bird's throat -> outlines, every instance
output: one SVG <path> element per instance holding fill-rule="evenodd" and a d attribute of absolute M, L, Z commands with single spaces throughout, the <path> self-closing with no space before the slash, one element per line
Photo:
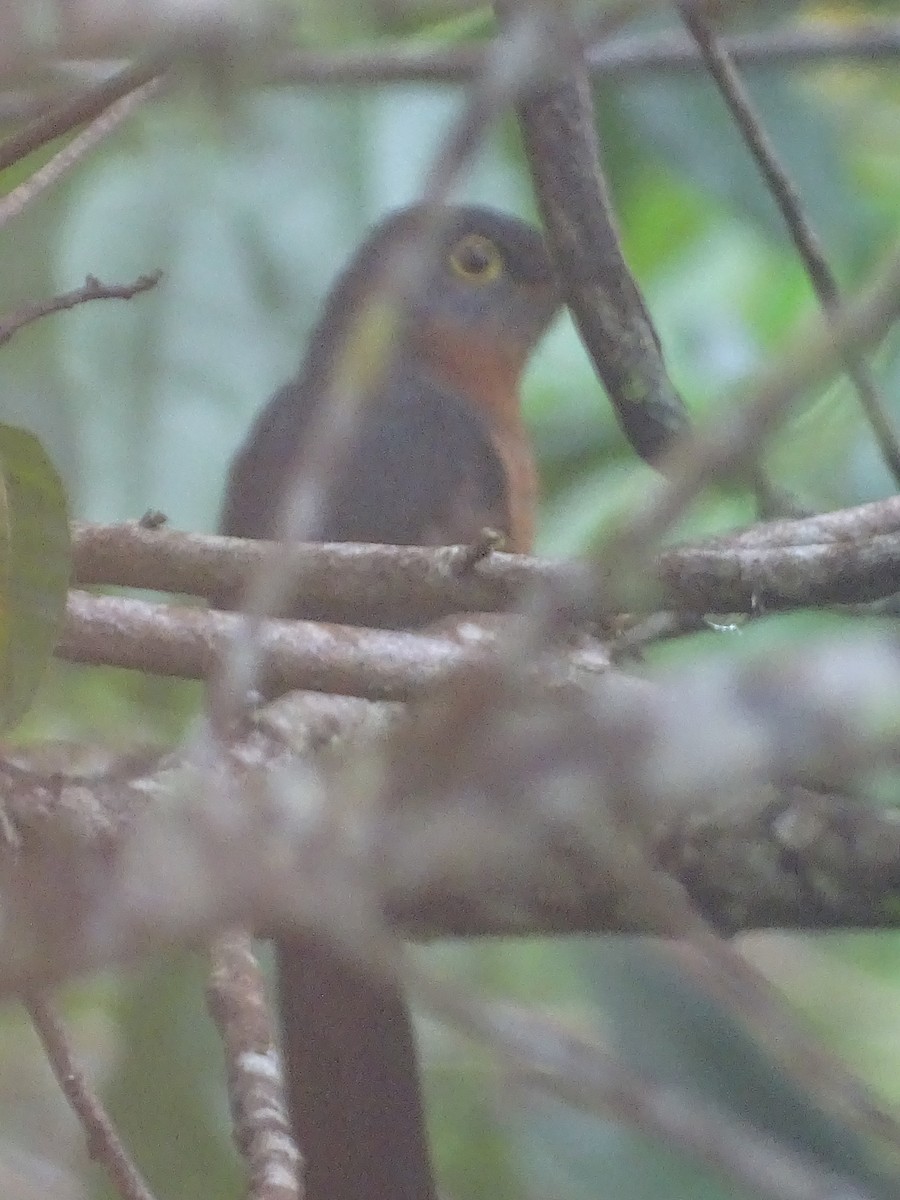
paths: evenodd
<path fill-rule="evenodd" d="M 519 388 L 529 349 L 515 343 L 501 342 L 497 337 L 432 322 L 412 341 L 416 359 L 434 380 L 455 394 L 469 397 L 486 422 L 493 446 L 502 463 L 512 501 L 508 506 L 508 550 L 526 554 L 532 549 L 534 537 L 534 514 L 538 496 L 538 477 L 530 440 L 523 422 Z"/>

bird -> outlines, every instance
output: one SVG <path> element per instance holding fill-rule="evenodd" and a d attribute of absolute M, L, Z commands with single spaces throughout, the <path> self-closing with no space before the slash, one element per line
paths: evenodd
<path fill-rule="evenodd" d="M 261 540 L 276 535 L 280 504 L 330 394 L 329 386 L 363 307 L 384 284 L 385 265 L 436 215 L 437 244 L 431 246 L 429 269 L 400 321 L 388 360 L 374 374 L 374 383 L 323 490 L 315 527 L 303 531 L 307 540 L 429 545 L 474 543 L 489 529 L 500 533 L 511 552 L 532 549 L 538 491 L 534 453 L 521 413 L 520 384 L 527 361 L 561 306 L 561 292 L 540 231 L 520 219 L 477 205 L 446 206 L 437 211 L 413 205 L 388 215 L 367 237 L 327 297 L 300 370 L 262 409 L 230 465 L 219 527 L 227 535 Z M 427 1134 L 415 1040 L 408 1008 L 399 987 L 373 978 L 314 931 L 276 938 L 282 1049 L 292 1127 L 304 1160 L 306 1200 L 435 1200 L 436 1188 Z M 288 610 L 293 617 L 335 621 L 337 609 L 313 610 L 298 601 Z M 379 623 L 375 600 L 371 611 L 351 614 L 356 624 Z M 232 596 L 219 599 L 218 607 L 235 607 Z"/>

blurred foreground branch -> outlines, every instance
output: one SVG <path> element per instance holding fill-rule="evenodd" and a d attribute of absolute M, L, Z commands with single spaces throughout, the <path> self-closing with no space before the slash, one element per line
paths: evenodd
<path fill-rule="evenodd" d="M 848 639 L 787 658 L 692 671 L 660 685 L 616 674 L 574 679 L 552 654 L 537 665 L 542 683 L 497 694 L 491 683 L 496 665 L 453 673 L 424 718 L 408 725 L 395 707 L 303 693 L 268 706 L 248 728 L 236 729 L 221 759 L 200 728 L 193 747 L 140 768 L 128 763 L 88 778 L 32 771 L 26 751 L 0 761 L 7 833 L 0 857 L 0 990 L 21 991 L 161 945 L 196 943 L 215 931 L 242 921 L 259 930 L 340 917 L 354 894 L 372 920 L 373 903 L 413 936 L 592 931 L 651 932 L 656 928 L 629 887 L 620 811 L 627 804 L 629 828 L 641 830 L 649 860 L 682 882 L 702 912 L 718 929 L 897 926 L 896 890 L 900 881 L 900 826 L 896 814 L 799 785 L 852 790 L 862 772 L 896 764 L 900 747 L 900 655 L 891 639 Z"/>
<path fill-rule="evenodd" d="M 635 1072 L 605 1047 L 546 1018 L 499 1003 L 474 1003 L 470 997 L 444 983 L 439 987 L 419 973 L 412 976 L 413 992 L 452 1025 L 485 1043 L 513 1077 L 513 1086 L 539 1088 L 581 1110 L 610 1117 L 629 1129 L 636 1129 L 671 1146 L 687 1151 L 719 1174 L 746 1187 L 754 1195 L 777 1200 L 860 1200 L 872 1194 L 859 1183 L 822 1166 L 792 1144 L 735 1120 L 698 1097 Z"/>
<path fill-rule="evenodd" d="M 393 82 L 468 83 L 483 66 L 485 50 L 472 45 L 438 49 L 420 48 L 403 44 L 328 53 L 294 51 L 276 57 L 263 69 L 265 80 L 281 84 L 359 86 Z M 833 61 L 857 61 L 863 64 L 890 63 L 900 58 L 900 21 L 872 22 L 857 28 L 816 26 L 769 30 L 723 37 L 723 44 L 737 63 L 758 68 L 776 68 Z M 596 79 L 629 79 L 657 73 L 694 73 L 704 69 L 704 60 L 690 39 L 676 33 L 659 35 L 619 35 L 585 49 L 587 68 Z"/>
<path fill-rule="evenodd" d="M 324 52 L 312 50 L 289 51 L 263 56 L 254 68 L 254 78 L 267 85 L 361 87 L 392 83 L 467 84 L 483 70 L 486 50 L 480 45 L 421 47 L 406 42 Z M 821 23 L 726 35 L 721 40 L 732 58 L 741 65 L 764 70 L 853 62 L 864 66 L 889 65 L 900 58 L 900 21 L 885 19 L 852 26 Z M 655 35 L 623 34 L 586 48 L 585 57 L 590 74 L 599 80 L 633 79 L 660 73 L 691 74 L 704 69 L 703 59 L 691 39 L 676 32 Z M 98 99 L 107 104 L 127 90 L 128 78 L 101 63 L 92 67 L 81 60 L 74 64 L 78 77 L 91 79 L 91 90 L 71 96 L 58 96 L 47 114 L 40 112 L 40 100 L 25 90 L 0 93 L 0 119 L 9 120 L 40 117 L 51 134 L 59 127 L 63 113 L 82 122 L 95 115 Z M 63 59 L 56 64 L 56 74 L 65 77 L 70 64 Z M 136 86 L 152 73 L 140 68 L 131 86 Z M 92 89 L 112 83 L 113 93 L 97 93 Z"/>
<path fill-rule="evenodd" d="M 832 318 L 792 345 L 790 353 L 756 379 L 744 398 L 716 421 L 680 443 L 667 455 L 666 482 L 637 507 L 631 518 L 604 543 L 599 552 L 608 578 L 617 580 L 617 587 L 633 585 L 634 575 L 640 572 L 657 543 L 676 523 L 707 484 L 717 479 L 738 476 L 757 460 L 772 433 L 783 423 L 797 397 L 806 389 L 831 377 L 847 350 L 876 346 L 895 323 L 900 309 L 900 251 L 884 259 L 871 283 L 830 314 Z"/>

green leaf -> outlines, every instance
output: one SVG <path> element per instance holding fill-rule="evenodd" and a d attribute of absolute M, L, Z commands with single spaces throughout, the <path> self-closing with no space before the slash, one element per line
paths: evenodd
<path fill-rule="evenodd" d="M 706 78 L 661 78 L 624 86 L 618 94 L 623 130 L 631 129 L 631 138 L 652 162 L 662 158 L 680 182 L 697 188 L 706 199 L 723 205 L 787 247 L 789 243 L 782 218 L 717 91 Z M 760 119 L 790 173 L 834 267 L 856 269 L 870 257 L 872 244 L 882 236 L 883 220 L 872 203 L 861 193 L 852 163 L 853 146 L 841 138 L 836 116 L 819 96 L 793 78 L 782 79 L 765 72 L 747 72 L 747 85 Z"/>
<path fill-rule="evenodd" d="M 202 960 L 182 954 L 149 959 L 130 973 L 117 1005 L 120 1052 L 104 1097 L 117 1128 L 157 1197 L 237 1197 L 241 1190 L 239 1166 L 231 1133 L 221 1045 L 203 1004 L 203 990 L 207 968 Z M 108 1180 L 100 1177 L 90 1193 L 97 1200 L 115 1200 L 120 1194 Z"/>
<path fill-rule="evenodd" d="M 60 477 L 35 436 L 11 425 L 0 425 L 0 662 L 0 729 L 10 728 L 28 708 L 53 650 L 64 613 L 70 572 L 70 546 L 66 497 Z"/>

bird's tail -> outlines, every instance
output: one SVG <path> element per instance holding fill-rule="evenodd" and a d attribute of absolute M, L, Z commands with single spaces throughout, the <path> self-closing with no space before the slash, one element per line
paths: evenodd
<path fill-rule="evenodd" d="M 424 1116 L 414 1036 L 408 1009 L 401 992 L 341 958 L 330 946 L 312 937 L 280 940 L 277 947 L 283 1052 L 295 1136 L 305 1161 L 306 1200 L 436 1200 Z"/>

